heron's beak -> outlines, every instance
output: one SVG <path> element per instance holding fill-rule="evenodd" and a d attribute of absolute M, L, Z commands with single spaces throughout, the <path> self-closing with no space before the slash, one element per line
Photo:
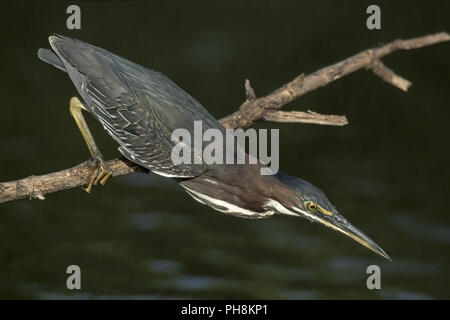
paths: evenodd
<path fill-rule="evenodd" d="M 314 213 L 296 209 L 297 212 L 301 212 L 303 216 L 313 221 L 319 222 L 326 226 L 342 233 L 346 235 L 381 256 L 391 261 L 391 259 L 383 249 L 379 246 L 371 239 L 361 231 L 355 227 L 350 223 L 341 215 L 334 209 L 332 213 L 320 207 Z"/>
<path fill-rule="evenodd" d="M 329 214 L 317 216 L 318 220 L 323 224 L 329 227 L 346 235 L 374 252 L 387 259 L 392 261 L 385 251 L 366 235 L 346 220 L 343 216 L 336 212 L 330 215 Z"/>

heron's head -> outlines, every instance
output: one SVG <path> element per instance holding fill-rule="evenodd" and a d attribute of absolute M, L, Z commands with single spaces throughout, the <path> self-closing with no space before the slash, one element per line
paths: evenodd
<path fill-rule="evenodd" d="M 326 226 L 342 233 L 385 258 L 391 260 L 389 256 L 372 240 L 366 235 L 347 221 L 335 208 L 321 190 L 310 183 L 302 179 L 280 173 L 277 174 L 278 179 L 294 193 L 297 201 L 290 202 L 290 205 L 284 205 L 278 213 L 293 215 L 306 218 L 312 221 L 318 222 Z"/>

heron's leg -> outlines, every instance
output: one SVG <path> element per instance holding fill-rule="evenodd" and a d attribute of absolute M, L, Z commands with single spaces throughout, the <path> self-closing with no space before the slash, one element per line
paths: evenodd
<path fill-rule="evenodd" d="M 98 164 L 98 168 L 92 177 L 89 184 L 84 190 L 89 193 L 91 190 L 93 185 L 97 185 L 99 182 L 103 186 L 112 175 L 112 171 L 106 163 L 103 158 L 103 157 L 96 144 L 92 134 L 82 114 L 82 110 L 86 110 L 85 106 L 82 103 L 77 97 L 73 97 L 70 101 L 70 112 L 74 119 L 88 147 L 92 157 Z"/>

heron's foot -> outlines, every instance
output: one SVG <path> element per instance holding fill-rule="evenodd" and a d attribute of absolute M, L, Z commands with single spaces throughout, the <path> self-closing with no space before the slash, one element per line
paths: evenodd
<path fill-rule="evenodd" d="M 102 186 L 108 181 L 108 180 L 112 175 L 113 172 L 106 163 L 103 159 L 102 157 L 94 157 L 93 160 L 96 163 L 97 167 L 95 172 L 92 176 L 90 181 L 87 187 L 83 188 L 85 192 L 90 193 L 94 185 L 98 185 L 99 182 Z"/>

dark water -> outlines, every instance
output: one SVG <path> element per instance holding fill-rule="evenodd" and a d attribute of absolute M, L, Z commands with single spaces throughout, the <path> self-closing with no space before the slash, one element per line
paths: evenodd
<path fill-rule="evenodd" d="M 347 127 L 263 123 L 257 127 L 280 128 L 281 171 L 305 178 L 322 188 L 341 213 L 379 243 L 392 256 L 393 262 L 387 262 L 356 243 L 318 225 L 299 219 L 277 216 L 266 220 L 250 221 L 223 215 L 194 201 L 172 181 L 154 176 L 138 175 L 116 178 L 87 196 L 80 188 L 49 195 L 45 201 L 19 201 L 0 205 L 0 298 L 187 298 L 362 299 L 419 299 L 450 298 L 450 219 L 449 124 L 450 48 L 447 43 L 409 52 L 398 52 L 383 60 L 386 64 L 414 83 L 409 92 L 404 93 L 383 82 L 368 72 L 360 71 L 301 98 L 285 108 L 347 115 L 350 123 Z M 243 81 L 249 77 L 257 94 L 264 95 L 302 72 L 310 72 L 369 47 L 401 37 L 407 38 L 450 29 L 448 1 L 380 3 L 382 11 L 382 30 L 370 31 L 365 28 L 367 2 L 353 1 L 242 1 L 225 4 L 203 2 L 164 4 L 157 2 L 104 2 L 98 3 L 82 2 L 82 30 L 69 32 L 65 27 L 65 3 L 0 2 L 1 45 L 0 180 L 7 181 L 33 174 L 43 174 L 74 165 L 88 158 L 88 152 L 69 114 L 68 101 L 76 92 L 66 75 L 37 60 L 36 49 L 47 46 L 47 36 L 54 32 L 88 41 L 150 68 L 163 72 L 196 98 L 218 119 L 234 111 L 244 98 Z M 103 153 L 109 158 L 119 155 L 114 144 L 96 122 L 89 121 Z M 82 270 L 82 290 L 75 292 L 66 289 L 66 266 L 78 264 Z M 382 289 L 371 291 L 366 288 L 366 267 L 372 264 L 380 265 L 382 274 Z"/>

